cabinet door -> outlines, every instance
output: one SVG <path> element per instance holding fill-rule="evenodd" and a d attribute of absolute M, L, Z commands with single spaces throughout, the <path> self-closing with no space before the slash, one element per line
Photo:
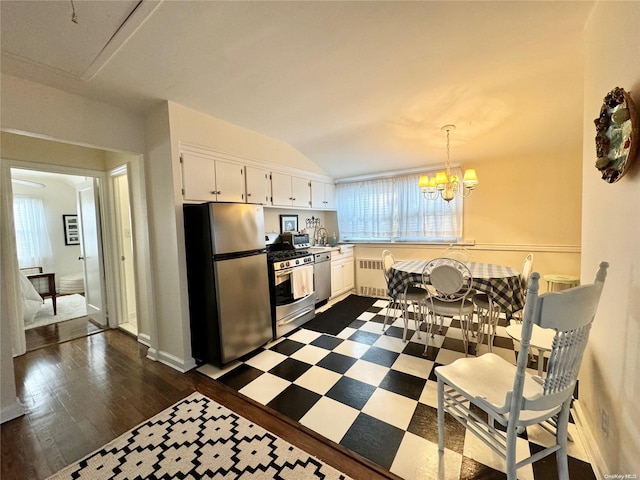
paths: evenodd
<path fill-rule="evenodd" d="M 344 261 L 343 266 L 343 287 L 345 290 L 349 290 L 353 289 L 355 285 L 354 270 L 354 262 L 352 258 Z"/>
<path fill-rule="evenodd" d="M 183 194 L 185 200 L 200 201 L 216 201 L 216 194 L 215 161 L 211 158 L 206 157 L 190 153 L 182 153 L 181 158 L 182 158 Z"/>
<path fill-rule="evenodd" d="M 239 164 L 219 160 L 215 160 L 216 179 L 217 201 L 224 202 L 244 202 L 244 167 Z"/>
<path fill-rule="evenodd" d="M 331 296 L 334 297 L 342 292 L 344 288 L 343 281 L 342 266 L 340 262 L 332 262 L 331 267 Z"/>
<path fill-rule="evenodd" d="M 292 206 L 291 176 L 275 172 L 271 172 L 272 199 L 272 205 L 288 206 Z"/>
<path fill-rule="evenodd" d="M 335 186 L 336 185 L 317 181 L 311 181 L 311 207 L 317 209 L 335 209 Z"/>
<path fill-rule="evenodd" d="M 247 203 L 262 204 L 267 204 L 269 199 L 268 182 L 268 171 L 262 168 L 250 166 L 245 166 L 246 186 L 246 199 Z"/>
<path fill-rule="evenodd" d="M 324 209 L 326 205 L 325 198 L 325 183 L 311 180 L 311 207 L 315 209 Z"/>
<path fill-rule="evenodd" d="M 333 184 L 325 184 L 325 208 L 330 209 L 336 209 L 335 189 L 335 185 Z"/>
<path fill-rule="evenodd" d="M 308 179 L 299 177 L 291 177 L 292 206 L 309 208 L 311 201 L 311 193 Z"/>

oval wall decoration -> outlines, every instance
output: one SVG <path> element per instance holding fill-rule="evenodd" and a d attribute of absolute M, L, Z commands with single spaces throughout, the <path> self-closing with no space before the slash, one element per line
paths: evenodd
<path fill-rule="evenodd" d="M 605 96 L 599 115 L 594 121 L 596 128 L 596 145 L 597 159 L 595 165 L 602 175 L 602 179 L 608 183 L 614 183 L 622 178 L 635 158 L 638 146 L 638 123 L 635 106 L 629 94 L 620 87 L 616 87 Z"/>

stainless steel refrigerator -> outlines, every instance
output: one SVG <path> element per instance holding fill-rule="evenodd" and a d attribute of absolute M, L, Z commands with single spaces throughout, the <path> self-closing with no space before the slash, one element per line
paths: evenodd
<path fill-rule="evenodd" d="M 264 229 L 264 214 L 262 205 L 225 203 L 184 204 L 184 217 L 192 354 L 198 363 L 212 363 L 221 366 L 254 350 L 272 339 L 272 324 Z"/>

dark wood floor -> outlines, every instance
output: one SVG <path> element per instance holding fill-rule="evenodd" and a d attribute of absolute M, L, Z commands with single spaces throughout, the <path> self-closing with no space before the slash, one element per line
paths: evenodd
<path fill-rule="evenodd" d="M 380 479 L 397 477 L 290 420 L 240 395 L 227 387 L 194 371 L 183 374 L 158 362 L 146 359 L 146 349 L 130 336 L 118 330 L 108 330 L 88 336 L 34 350 L 14 359 L 18 394 L 25 407 L 26 415 L 1 425 L 1 479 L 6 480 L 43 479 L 100 447 L 104 444 L 197 390 L 356 479 Z"/>
<path fill-rule="evenodd" d="M 92 322 L 87 316 L 43 326 L 25 330 L 26 344 L 27 351 L 35 350 L 49 345 L 53 345 L 100 332 L 102 328 Z"/>

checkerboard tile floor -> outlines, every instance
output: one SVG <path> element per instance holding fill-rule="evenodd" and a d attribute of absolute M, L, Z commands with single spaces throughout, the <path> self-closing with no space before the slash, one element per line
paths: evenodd
<path fill-rule="evenodd" d="M 465 355 L 459 322 L 446 319 L 442 332 L 435 328 L 425 353 L 425 332 L 409 331 L 406 343 L 402 341 L 403 321 L 399 316 L 383 334 L 382 327 L 387 307 L 386 300 L 372 300 L 373 304 L 335 337 L 301 328 L 222 369 L 209 365 L 200 366 L 199 371 L 231 387 L 260 403 L 274 409 L 329 439 L 354 451 L 405 479 L 494 479 L 506 478 L 504 462 L 453 419 L 448 419 L 445 436 L 445 452 L 441 459 L 437 450 L 437 404 L 435 366 L 447 364 Z M 568 427 L 574 441 L 568 443 L 570 478 L 596 479 L 574 424 Z M 535 425 L 520 436 L 518 448 L 519 456 L 527 456 L 553 443 L 553 436 Z M 557 478 L 555 459 L 553 455 L 518 470 L 518 478 L 542 480 Z M 493 352 L 515 363 L 516 352 L 512 341 L 505 332 L 505 323 L 502 319 L 494 343 Z M 488 351 L 486 334 L 483 346 L 470 343 L 470 349 L 481 354 Z M 535 363 L 530 371 L 536 374 Z"/>

